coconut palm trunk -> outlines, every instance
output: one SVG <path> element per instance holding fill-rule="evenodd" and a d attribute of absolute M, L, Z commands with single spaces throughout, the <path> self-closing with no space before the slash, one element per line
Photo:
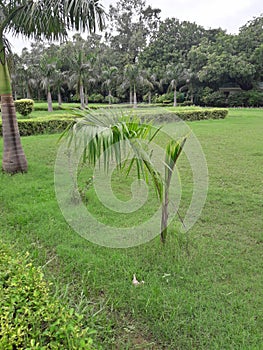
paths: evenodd
<path fill-rule="evenodd" d="M 149 91 L 148 96 L 148 103 L 151 104 L 151 91 Z"/>
<path fill-rule="evenodd" d="M 48 112 L 52 112 L 53 110 L 52 101 L 52 97 L 50 89 L 50 87 L 48 87 L 47 97 L 48 107 Z"/>
<path fill-rule="evenodd" d="M 133 103 L 133 99 L 132 86 L 130 86 L 129 95 L 129 102 L 131 106 Z"/>
<path fill-rule="evenodd" d="M 137 95 L 136 90 L 136 86 L 134 83 L 134 97 L 133 108 L 137 108 Z"/>
<path fill-rule="evenodd" d="M 62 104 L 62 99 L 60 90 L 58 87 L 58 96 L 57 94 L 58 98 L 58 105 L 61 106 Z"/>
<path fill-rule="evenodd" d="M 84 110 L 85 106 L 85 102 L 84 89 L 82 81 L 80 84 L 80 93 L 79 91 L 80 96 L 81 108 L 83 108 Z"/>
<path fill-rule="evenodd" d="M 174 101 L 173 106 L 176 107 L 177 106 L 177 102 L 176 89 L 176 85 L 174 88 Z"/>
<path fill-rule="evenodd" d="M 88 107 L 89 100 L 88 96 L 88 92 L 87 87 L 85 90 L 84 88 L 85 99 L 84 97 L 85 101 L 85 106 Z"/>
<path fill-rule="evenodd" d="M 4 143 L 3 148 L 3 158 L 2 167 L 3 171 L 11 174 L 19 172 L 27 172 L 27 161 L 21 143 L 17 120 L 15 107 L 12 95 L 11 81 L 6 59 L 5 52 L 5 48 L 2 41 L 0 43 L 0 89 L 1 101 L 2 123 L 2 130 Z"/>

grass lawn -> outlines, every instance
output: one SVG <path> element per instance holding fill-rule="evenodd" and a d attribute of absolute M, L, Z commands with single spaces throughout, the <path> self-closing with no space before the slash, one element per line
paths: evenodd
<path fill-rule="evenodd" d="M 103 349 L 178 349 L 182 350 L 201 349 L 220 350 L 224 349 L 261 350 L 263 342 L 263 304 L 262 300 L 263 280 L 263 222 L 262 218 L 263 206 L 263 146 L 262 142 L 263 122 L 263 109 L 231 109 L 226 119 L 191 122 L 190 126 L 200 141 L 207 159 L 209 174 L 209 188 L 207 200 L 201 216 L 193 228 L 185 235 L 176 231 L 176 222 L 169 228 L 169 238 L 165 247 L 161 246 L 159 237 L 144 245 L 126 249 L 111 249 L 95 245 L 83 239 L 70 228 L 61 213 L 55 198 L 53 177 L 58 135 L 47 135 L 26 137 L 22 140 L 29 164 L 28 174 L 9 176 L 1 174 L 0 187 L 0 204 L 1 238 L 6 242 L 13 245 L 15 251 L 29 252 L 36 265 L 42 265 L 47 278 L 53 282 L 53 292 L 81 312 L 89 325 L 97 330 L 96 341 L 101 344 Z M 186 181 L 191 178 L 183 157 L 179 165 L 183 185 L 182 213 L 191 198 L 191 186 Z M 87 204 L 93 212 L 102 215 L 107 222 L 117 225 L 124 219 L 115 215 L 104 217 L 105 212 L 101 212 L 92 188 L 87 191 Z M 127 196 L 129 180 L 123 181 L 117 177 L 113 186 L 121 199 Z M 146 283 L 135 288 L 131 282 L 134 273 Z M 166 126 L 170 129 L 176 129 L 176 123 Z M 0 154 L 2 154 L 2 138 L 0 144 Z"/>

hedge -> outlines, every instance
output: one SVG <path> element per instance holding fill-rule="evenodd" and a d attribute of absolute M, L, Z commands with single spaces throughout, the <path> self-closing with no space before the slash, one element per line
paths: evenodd
<path fill-rule="evenodd" d="M 145 121 L 150 120 L 154 120 L 158 122 L 171 122 L 175 121 L 179 118 L 186 121 L 192 121 L 212 119 L 224 119 L 228 113 L 228 109 L 216 108 L 212 109 L 204 109 L 171 111 L 168 112 L 160 110 L 146 110 L 143 112 L 139 112 L 138 115 Z M 51 119 L 41 118 L 29 119 L 24 119 L 18 120 L 18 123 L 21 136 L 28 136 L 33 135 L 44 134 L 59 133 L 64 131 L 73 120 L 73 118 L 57 118 Z M 2 125 L 0 122 L 0 136 L 2 133 Z M 136 110 L 133 111 L 136 113 Z M 103 114 L 103 110 L 101 113 Z"/>
<path fill-rule="evenodd" d="M 26 136 L 42 134 L 60 133 L 60 132 L 64 131 L 69 124 L 72 123 L 72 118 L 62 119 L 64 118 L 56 119 L 39 119 L 35 118 L 37 119 L 24 119 L 18 120 L 18 124 L 21 137 L 22 136 Z M 2 125 L 0 122 L 0 134 L 2 134 Z"/>
<path fill-rule="evenodd" d="M 29 254 L 24 255 L 20 254 L 15 256 L 11 249 L 0 242 L 0 307 L 1 311 L 0 316 L 0 349 L 10 350 L 15 349 L 29 349 L 27 350 L 40 349 L 44 350 L 53 349 L 81 349 L 85 350 L 94 349 L 91 334 L 95 332 L 88 328 L 83 326 L 82 317 L 72 309 L 66 307 L 56 298 L 50 294 L 50 285 L 44 280 L 42 270 L 33 266 L 29 259 Z"/>
<path fill-rule="evenodd" d="M 185 121 L 194 121 L 212 119 L 223 119 L 227 116 L 228 112 L 228 110 L 227 109 L 219 108 L 213 108 L 215 109 L 186 110 L 182 110 L 170 112 L 171 111 L 167 112 L 161 113 L 163 112 L 153 113 L 147 112 L 142 115 L 143 120 L 155 120 L 159 122 L 172 122 L 178 120 L 178 118 Z"/>

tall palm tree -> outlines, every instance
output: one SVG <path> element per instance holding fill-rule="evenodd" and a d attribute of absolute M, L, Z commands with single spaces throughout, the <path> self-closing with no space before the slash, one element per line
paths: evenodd
<path fill-rule="evenodd" d="M 3 158 L 2 167 L 4 171 L 10 173 L 23 172 L 27 171 L 27 161 L 21 143 L 12 92 L 10 76 L 6 58 L 8 45 L 5 37 L 5 33 L 9 32 L 16 35 L 21 34 L 29 38 L 61 39 L 66 37 L 68 29 L 95 31 L 98 25 L 101 30 L 104 25 L 104 11 L 98 0 L 43 0 L 39 1 L 31 0 L 0 0 L 0 87 L 2 118 L 2 124 L 4 144 Z"/>
<path fill-rule="evenodd" d="M 138 86 L 145 86 L 151 84 L 147 78 L 146 75 L 145 71 L 141 69 L 138 63 L 134 63 L 136 64 L 127 64 L 124 68 L 124 78 L 122 86 L 125 87 L 129 84 L 130 94 L 130 104 L 132 104 L 132 96 L 133 98 L 133 107 L 136 108 L 137 106 L 137 90 Z"/>
<path fill-rule="evenodd" d="M 103 71 L 102 72 L 103 83 L 102 84 L 104 87 L 105 85 L 108 91 L 109 103 L 110 104 L 111 104 L 112 96 L 112 90 L 114 83 L 116 79 L 116 74 L 118 70 L 118 68 L 114 66 L 110 66 L 112 67 L 104 67 Z"/>
<path fill-rule="evenodd" d="M 163 83 L 167 83 L 169 84 L 168 91 L 173 91 L 174 96 L 174 100 L 173 105 L 175 108 L 177 105 L 177 89 L 179 82 L 185 79 L 186 73 L 185 69 L 182 63 L 178 62 L 180 63 L 174 64 L 169 64 L 166 66 L 164 78 L 160 81 Z"/>
<path fill-rule="evenodd" d="M 88 52 L 87 51 L 85 45 L 85 41 L 81 38 L 75 35 L 75 40 L 73 42 L 65 43 L 62 49 L 61 53 L 67 53 L 67 56 L 64 57 L 64 62 L 68 69 L 69 80 L 69 84 L 71 88 L 75 89 L 80 98 L 81 108 L 84 109 L 85 107 L 85 85 L 83 85 L 89 81 L 87 77 L 92 71 L 93 67 L 94 55 Z"/>
<path fill-rule="evenodd" d="M 47 97 L 48 108 L 48 112 L 52 112 L 53 110 L 52 100 L 51 89 L 53 86 L 54 82 L 55 66 L 55 60 L 53 57 L 49 57 L 47 56 L 49 55 L 45 54 L 44 55 L 40 62 L 40 69 L 42 78 L 40 83 L 42 88 L 43 88 Z"/>

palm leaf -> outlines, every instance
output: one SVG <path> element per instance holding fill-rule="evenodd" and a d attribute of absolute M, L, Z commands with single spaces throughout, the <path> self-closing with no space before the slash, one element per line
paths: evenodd
<path fill-rule="evenodd" d="M 123 169 L 127 164 L 129 159 L 125 148 L 122 144 L 128 143 L 131 156 L 131 160 L 126 170 L 128 175 L 135 164 L 138 179 L 143 179 L 147 182 L 149 175 L 152 180 L 158 197 L 161 201 L 163 190 L 163 182 L 160 174 L 154 168 L 148 149 L 143 141 L 150 141 L 157 133 L 160 129 L 156 129 L 153 125 L 142 123 L 138 117 L 115 113 L 108 113 L 100 111 L 96 113 L 92 113 L 88 110 L 81 111 L 79 110 L 74 112 L 78 117 L 83 116 L 77 120 L 69 127 L 68 127 L 61 137 L 68 136 L 69 146 L 74 139 L 75 147 L 83 147 L 83 161 L 88 163 L 93 166 L 100 162 L 101 155 L 103 158 L 104 170 L 108 171 L 110 162 L 114 159 L 118 169 Z"/>
<path fill-rule="evenodd" d="M 35 38 L 58 39 L 64 38 L 67 34 L 67 30 L 78 30 L 93 32 L 97 29 L 102 30 L 104 26 L 105 15 L 103 7 L 100 5 L 99 0 L 40 0 L 36 1 L 32 0 L 20 0 L 7 2 L 5 9 L 6 16 L 5 21 L 2 25 L 2 29 L 12 32 L 12 34 L 21 34 L 27 37 Z"/>

